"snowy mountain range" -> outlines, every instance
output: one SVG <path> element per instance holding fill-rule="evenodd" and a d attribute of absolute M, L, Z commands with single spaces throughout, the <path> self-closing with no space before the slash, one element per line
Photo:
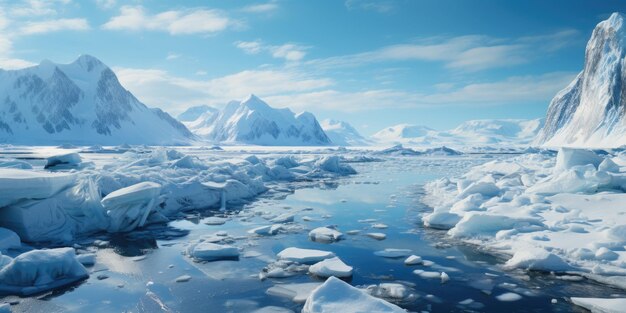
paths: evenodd
<path fill-rule="evenodd" d="M 182 113 L 181 113 L 176 117 L 178 121 L 185 122 L 191 122 L 195 121 L 203 115 L 206 114 L 214 114 L 218 112 L 218 109 L 212 107 L 207 105 L 201 105 L 199 106 L 194 106 L 189 108 Z"/>
<path fill-rule="evenodd" d="M 322 128 L 326 134 L 330 139 L 334 145 L 343 146 L 366 146 L 371 144 L 371 141 L 365 138 L 353 127 L 348 123 L 344 121 L 340 121 L 331 119 L 326 119 L 321 122 Z"/>
<path fill-rule="evenodd" d="M 225 108 L 214 114 L 205 113 L 196 120 L 185 123 L 193 133 L 206 140 L 215 142 L 238 143 L 279 146 L 309 146 L 328 145 L 332 144 L 313 114 L 306 112 L 295 114 L 289 109 L 279 109 L 273 108 L 256 96 L 251 95 L 242 101 L 230 101 Z"/>
<path fill-rule="evenodd" d="M 453 129 L 445 131 L 437 131 L 425 126 L 402 124 L 386 128 L 373 135 L 372 138 L 381 144 L 401 144 L 425 146 L 439 146 L 443 145 L 455 147 L 478 146 L 486 146 L 495 144 L 512 146 L 521 145 L 528 145 L 533 141 L 543 125 L 543 119 L 526 120 L 518 119 L 488 119 L 484 120 L 470 120 L 463 123 Z"/>
<path fill-rule="evenodd" d="M 83 55 L 70 64 L 57 64 L 46 60 L 35 66 L 18 70 L 0 70 L 0 143 L 47 145 L 63 143 L 116 145 L 121 144 L 185 144 L 191 142 L 194 137 L 185 126 L 160 109 L 149 108 L 138 100 L 128 91 L 122 87 L 113 71 L 96 58 L 88 55 Z"/>
<path fill-rule="evenodd" d="M 586 47 L 584 68 L 568 86 L 557 94 L 551 102 L 547 113 L 546 124 L 539 134 L 535 143 L 551 146 L 617 147 L 626 144 L 626 28 L 624 15 L 614 12 L 607 20 L 601 22 L 596 26 Z"/>

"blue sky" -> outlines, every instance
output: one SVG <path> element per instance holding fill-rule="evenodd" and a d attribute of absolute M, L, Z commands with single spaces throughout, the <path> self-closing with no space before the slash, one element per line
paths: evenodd
<path fill-rule="evenodd" d="M 464 120 L 487 118 L 542 118 L 553 95 L 568 84 L 583 66 L 585 44 L 596 24 L 614 11 L 626 12 L 626 3 L 621 1 L 538 1 L 358 0 L 291 1 L 285 0 L 253 1 L 186 1 L 56 0 L 0 1 L 0 67 L 10 69 L 33 65 L 45 59 L 67 64 L 83 53 L 94 55 L 114 69 L 123 85 L 149 106 L 157 106 L 175 115 L 190 106 L 202 104 L 221 106 L 227 101 L 255 93 L 274 106 L 314 112 L 320 119 L 334 118 L 348 121 L 364 134 L 370 134 L 387 126 L 400 123 L 421 124 L 438 129 L 451 128 Z"/>

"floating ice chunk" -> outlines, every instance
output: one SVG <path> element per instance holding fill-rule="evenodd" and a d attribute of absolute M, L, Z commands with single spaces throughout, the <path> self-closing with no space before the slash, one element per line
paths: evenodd
<path fill-rule="evenodd" d="M 266 294 L 287 298 L 297 303 L 301 303 L 305 302 L 311 293 L 317 288 L 323 284 L 320 283 L 299 283 L 295 284 L 283 284 L 274 286 L 267 289 Z"/>
<path fill-rule="evenodd" d="M 511 302 L 520 300 L 523 297 L 518 294 L 510 292 L 509 292 L 496 296 L 496 299 L 500 301 L 507 302 Z"/>
<path fill-rule="evenodd" d="M 601 247 L 596 251 L 595 255 L 596 259 L 601 260 L 605 260 L 610 261 L 617 260 L 620 256 L 615 252 L 605 247 Z"/>
<path fill-rule="evenodd" d="M 310 273 L 320 277 L 328 277 L 332 276 L 339 277 L 348 277 L 352 276 L 353 268 L 347 265 L 337 257 L 327 259 L 323 260 L 309 267 L 309 271 Z"/>
<path fill-rule="evenodd" d="M 253 311 L 251 312 L 254 313 L 293 313 L 295 312 L 291 310 L 286 308 L 274 306 L 265 306 L 267 307 L 260 308 Z"/>
<path fill-rule="evenodd" d="M 275 223 L 289 223 L 294 221 L 294 218 L 295 214 L 293 213 L 285 213 L 271 219 L 270 222 Z"/>
<path fill-rule="evenodd" d="M 516 218 L 500 215 L 496 215 L 479 212 L 468 212 L 463 217 L 463 218 L 447 233 L 453 237 L 464 237 L 487 236 L 494 236 L 499 230 L 514 229 L 518 225 L 536 225 L 541 228 L 542 226 L 541 222 L 533 218 Z"/>
<path fill-rule="evenodd" d="M 411 255 L 405 259 L 404 264 L 407 265 L 415 265 L 422 264 L 422 258 L 419 256 L 413 255 Z"/>
<path fill-rule="evenodd" d="M 382 233 L 367 233 L 366 236 L 367 236 L 374 239 L 378 240 L 382 240 L 386 239 L 386 234 Z"/>
<path fill-rule="evenodd" d="M 609 158 L 605 158 L 598 166 L 598 171 L 603 171 L 611 173 L 617 173 L 620 171 L 620 167 L 613 161 Z"/>
<path fill-rule="evenodd" d="M 276 255 L 281 260 L 287 260 L 297 262 L 303 264 L 310 264 L 318 262 L 335 256 L 333 252 L 326 251 L 320 250 L 309 249 L 305 249 L 290 247 L 283 250 Z"/>
<path fill-rule="evenodd" d="M 597 168 L 598 166 L 603 160 L 602 158 L 592 151 L 584 149 L 580 149 L 568 148 L 562 147 L 564 148 L 560 148 L 556 157 L 556 164 L 554 170 L 559 171 L 569 169 L 575 166 L 591 164 Z"/>
<path fill-rule="evenodd" d="M 309 238 L 313 241 L 319 242 L 328 243 L 334 242 L 342 239 L 343 234 L 337 230 L 326 227 L 319 227 L 314 229 L 309 232 Z"/>
<path fill-rule="evenodd" d="M 20 237 L 14 232 L 11 230 L 4 228 L 0 228 L 0 250 L 1 252 L 5 252 L 10 249 L 15 249 L 21 247 Z"/>
<path fill-rule="evenodd" d="M 197 157 L 188 155 L 187 155 L 178 159 L 173 163 L 172 163 L 171 167 L 178 168 L 192 169 L 203 170 L 208 168 L 207 166 L 199 161 Z"/>
<path fill-rule="evenodd" d="M 85 279 L 89 276 L 87 271 L 83 265 L 78 262 L 73 248 L 56 248 L 58 249 L 38 250 L 33 250 L 22 254 L 18 256 L 0 270 L 0 292 L 26 296 L 45 291 L 50 290 Z"/>
<path fill-rule="evenodd" d="M 76 259 L 83 265 L 87 266 L 91 266 L 95 264 L 96 262 L 96 254 L 94 253 L 84 253 L 76 256 Z"/>
<path fill-rule="evenodd" d="M 371 295 L 378 298 L 383 298 L 401 300 L 407 298 L 410 294 L 410 289 L 406 286 L 402 284 L 396 283 L 382 283 L 378 285 L 372 285 L 368 286 L 365 290 Z"/>
<path fill-rule="evenodd" d="M 624 312 L 624 308 L 626 307 L 626 298 L 590 298 L 572 297 L 571 299 L 573 304 L 580 306 L 589 310 L 594 313 L 617 313 Z"/>
<path fill-rule="evenodd" d="M 523 249 L 518 249 L 515 253 L 512 258 L 505 263 L 505 267 L 512 268 L 519 268 L 532 270 L 549 271 L 565 271 L 570 270 L 573 268 L 560 258 L 560 257 L 541 248 L 527 248 Z"/>
<path fill-rule="evenodd" d="M 423 278 L 430 279 L 441 278 L 441 273 L 436 271 L 429 271 L 419 270 L 419 269 L 412 272 L 417 275 L 418 275 Z"/>
<path fill-rule="evenodd" d="M 41 199 L 48 198 L 56 194 L 74 184 L 76 180 L 76 174 L 60 173 L 38 172 L 18 169 L 6 168 L 0 168 L 0 208 L 9 205 L 23 199 Z"/>
<path fill-rule="evenodd" d="M 380 229 L 384 229 L 388 228 L 388 225 L 381 223 L 376 223 L 372 225 L 372 228 Z"/>
<path fill-rule="evenodd" d="M 211 226 L 219 225 L 223 225 L 228 219 L 220 217 L 211 216 L 203 220 L 203 223 L 207 225 L 213 225 Z"/>
<path fill-rule="evenodd" d="M 82 160 L 78 153 L 69 153 L 65 154 L 48 157 L 44 168 L 47 169 L 60 166 L 67 167 L 75 167 L 81 164 Z"/>
<path fill-rule="evenodd" d="M 189 275 L 184 275 L 177 277 L 175 280 L 175 282 L 187 282 L 191 280 L 193 278 Z"/>
<path fill-rule="evenodd" d="M 143 182 L 124 188 L 115 191 L 107 195 L 101 202 L 103 206 L 107 211 L 107 214 L 110 218 L 110 224 L 108 230 L 111 232 L 125 232 L 143 226 L 151 212 L 156 208 L 159 203 L 159 196 L 161 189 L 161 185 L 153 182 Z"/>
<path fill-rule="evenodd" d="M 257 227 L 248 231 L 249 234 L 254 234 L 267 236 L 272 235 L 276 235 L 282 228 L 283 230 L 283 226 L 279 224 L 275 224 L 273 225 L 268 225 Z"/>
<path fill-rule="evenodd" d="M 307 299 L 301 313 L 332 313 L 339 312 L 346 313 L 369 312 L 376 312 L 380 313 L 387 312 L 400 312 L 405 313 L 405 310 L 395 305 L 367 294 L 365 291 L 355 288 L 335 277 L 329 277 L 326 282 L 314 290 Z"/>
<path fill-rule="evenodd" d="M 228 245 L 223 245 L 207 242 L 196 242 L 198 243 L 193 243 L 188 246 L 186 251 L 189 256 L 195 259 L 205 261 L 227 260 L 231 260 L 239 258 L 239 251 L 236 247 Z"/>
<path fill-rule="evenodd" d="M 398 258 L 405 257 L 410 255 L 412 251 L 409 249 L 400 249 L 388 248 L 383 250 L 374 252 L 375 255 L 387 258 Z"/>
<path fill-rule="evenodd" d="M 324 156 L 315 162 L 315 166 L 319 168 L 324 171 L 335 173 L 343 175 L 347 175 L 356 174 L 356 171 L 349 165 L 341 163 L 341 158 L 335 155 L 333 156 Z"/>
<path fill-rule="evenodd" d="M 440 279 L 441 277 L 441 282 L 444 283 L 445 283 L 450 280 L 450 278 L 448 274 L 444 272 L 441 272 Z"/>
<path fill-rule="evenodd" d="M 452 228 L 461 220 L 461 216 L 453 213 L 447 212 L 434 212 L 427 215 L 422 219 L 425 226 L 436 229 L 440 229 L 447 230 Z"/>
<path fill-rule="evenodd" d="M 8 303 L 2 303 L 4 304 L 0 304 L 0 313 L 12 313 L 10 306 L 12 306 Z"/>

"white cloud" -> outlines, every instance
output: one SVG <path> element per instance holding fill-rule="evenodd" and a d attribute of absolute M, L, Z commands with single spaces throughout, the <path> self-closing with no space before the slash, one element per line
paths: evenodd
<path fill-rule="evenodd" d="M 447 38 L 439 37 L 423 39 L 415 43 L 390 45 L 373 51 L 309 61 L 309 64 L 318 68 L 329 68 L 358 66 L 369 63 L 391 61 L 433 61 L 442 62 L 448 68 L 469 71 L 474 71 L 523 64 L 542 54 L 554 52 L 571 44 L 578 37 L 578 32 L 574 30 L 567 30 L 548 35 L 529 37 L 523 37 L 515 39 L 502 39 L 481 35 L 470 35 Z"/>
<path fill-rule="evenodd" d="M 39 16 L 54 15 L 58 13 L 56 8 L 58 4 L 65 5 L 71 3 L 71 0 L 23 0 L 18 3 L 11 8 L 10 12 L 12 16 L 25 17 Z"/>
<path fill-rule="evenodd" d="M 175 112 L 192 105 L 205 104 L 221 105 L 233 99 L 241 99 L 251 93 L 256 94 L 263 97 L 273 95 L 289 93 L 305 92 L 328 87 L 335 83 L 329 78 L 314 78 L 298 72 L 287 70 L 249 70 L 208 80 L 204 79 L 197 80 L 173 76 L 164 70 L 148 69 L 114 68 L 120 82 L 142 101 L 151 106 L 157 106 Z"/>
<path fill-rule="evenodd" d="M 278 4 L 272 1 L 272 2 L 265 3 L 252 5 L 249 5 L 242 8 L 241 11 L 248 13 L 268 13 L 276 11 L 279 7 Z"/>
<path fill-rule="evenodd" d="M 125 30 L 138 31 L 142 30 L 163 31 L 173 35 L 208 34 L 219 32 L 224 30 L 231 26 L 235 26 L 238 22 L 231 19 L 222 11 L 214 9 L 203 9 L 173 10 L 167 11 L 153 15 L 148 14 L 142 6 L 123 6 L 120 10 L 120 14 L 112 18 L 102 26 L 104 29 L 115 30 Z"/>
<path fill-rule="evenodd" d="M 260 53 L 263 49 L 261 42 L 257 40 L 258 41 L 239 41 L 235 42 L 236 47 L 244 51 L 245 53 L 250 54 L 256 54 Z"/>
<path fill-rule="evenodd" d="M 86 19 L 80 18 L 72 18 L 70 19 L 61 19 L 49 20 L 33 22 L 26 22 L 20 29 L 20 34 L 28 35 L 35 34 L 40 34 L 59 31 L 67 30 L 82 31 L 90 29 L 89 25 Z"/>
<path fill-rule="evenodd" d="M 168 53 L 167 57 L 166 55 L 166 60 L 174 60 L 180 58 L 181 56 L 180 54 L 172 53 Z"/>
<path fill-rule="evenodd" d="M 306 55 L 306 50 L 310 49 L 308 47 L 292 43 L 288 43 L 281 45 L 267 45 L 263 44 L 259 39 L 254 41 L 239 41 L 235 42 L 235 46 L 243 51 L 248 54 L 257 54 L 263 51 L 268 52 L 271 56 L 275 58 L 279 58 L 283 59 L 287 61 L 296 62 L 302 60 Z"/>
<path fill-rule="evenodd" d="M 114 7 L 117 3 L 117 1 L 115 0 L 96 0 L 96 3 L 99 8 L 104 9 L 110 9 Z"/>

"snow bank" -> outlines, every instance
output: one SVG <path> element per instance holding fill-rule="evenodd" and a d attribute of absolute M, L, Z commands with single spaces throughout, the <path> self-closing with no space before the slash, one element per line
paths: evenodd
<path fill-rule="evenodd" d="M 0 270 L 0 293 L 19 294 L 17 295 L 26 296 L 50 290 L 82 280 L 89 276 L 87 271 L 82 264 L 78 262 L 73 248 L 56 248 L 58 249 L 40 250 L 33 250 L 22 254 L 18 256 Z"/>
<path fill-rule="evenodd" d="M 578 271 L 612 281 L 617 281 L 626 277 L 626 253 L 622 252 L 626 241 L 626 215 L 622 214 L 626 203 L 626 171 L 622 170 L 622 165 L 626 165 L 626 154 L 621 152 L 610 154 L 588 150 L 561 148 L 556 156 L 542 151 L 490 162 L 472 168 L 466 173 L 458 177 L 433 181 L 425 185 L 424 202 L 433 208 L 433 212 L 421 216 L 425 226 L 446 229 L 449 236 L 484 246 L 498 253 L 511 256 L 504 267 L 546 271 Z"/>
<path fill-rule="evenodd" d="M 314 290 L 307 299 L 301 313 L 331 313 L 338 312 L 349 313 L 372 312 L 406 312 L 405 310 L 395 305 L 380 299 L 374 297 L 361 290 L 350 285 L 335 277 L 329 277 L 326 282 Z"/>

